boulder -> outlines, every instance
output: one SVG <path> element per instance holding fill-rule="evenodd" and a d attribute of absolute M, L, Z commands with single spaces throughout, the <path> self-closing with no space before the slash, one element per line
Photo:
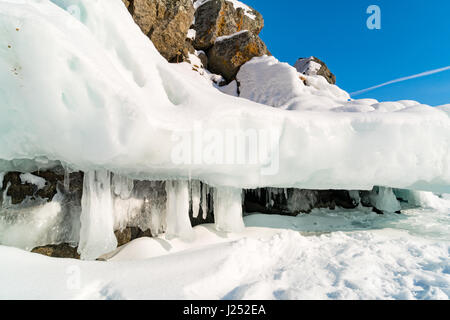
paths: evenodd
<path fill-rule="evenodd" d="M 117 247 L 118 246 L 119 247 L 132 241 L 132 240 L 144 237 L 152 237 L 152 234 L 150 230 L 142 231 L 140 228 L 136 227 L 127 227 L 122 230 L 117 230 L 114 232 L 118 243 Z"/>
<path fill-rule="evenodd" d="M 319 59 L 315 57 L 310 57 L 308 58 L 299 58 L 294 66 L 298 72 L 307 75 L 318 75 L 322 76 L 331 84 L 336 84 L 336 78 L 334 74 L 330 71 L 324 62 Z"/>
<path fill-rule="evenodd" d="M 80 259 L 80 256 L 77 251 L 77 247 L 73 247 L 68 244 L 60 244 L 58 245 L 50 245 L 38 247 L 33 249 L 32 252 L 35 253 L 51 257 L 60 258 L 65 258 Z"/>
<path fill-rule="evenodd" d="M 192 0 L 123 0 L 134 20 L 144 33 L 150 38 L 157 49 L 169 62 L 183 62 L 188 56 L 189 50 L 188 43 L 186 40 L 188 31 L 193 21 L 195 11 Z"/>
<path fill-rule="evenodd" d="M 233 35 L 217 38 L 213 46 L 208 52 L 208 66 L 210 71 L 221 75 L 229 82 L 235 79 L 237 73 L 242 65 L 253 58 L 269 54 L 267 48 L 262 40 L 256 35 L 248 31 L 242 31 Z"/>
<path fill-rule="evenodd" d="M 243 30 L 247 30 L 255 35 L 259 34 L 264 25 L 264 21 L 262 15 L 252 8 L 236 0 L 231 1 L 223 0 L 198 0 L 194 3 L 196 8 L 194 29 L 196 30 L 196 35 L 194 45 L 197 50 L 206 50 L 214 45 L 216 38 L 223 36 L 230 35 Z"/>

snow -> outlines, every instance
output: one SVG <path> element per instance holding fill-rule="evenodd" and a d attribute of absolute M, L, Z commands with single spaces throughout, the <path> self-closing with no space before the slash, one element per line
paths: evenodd
<path fill-rule="evenodd" d="M 42 189 L 45 187 L 46 183 L 45 179 L 42 178 L 34 175 L 30 173 L 23 173 L 25 174 L 21 174 L 20 177 L 22 183 L 27 183 L 35 185 L 39 188 L 37 189 Z"/>
<path fill-rule="evenodd" d="M 189 39 L 194 40 L 196 36 L 196 30 L 194 29 L 189 29 L 187 35 L 187 39 Z"/>
<path fill-rule="evenodd" d="M 294 66 L 298 72 L 303 74 L 312 76 L 313 75 L 317 75 L 318 72 L 322 66 L 318 63 L 314 61 L 314 57 L 312 57 L 308 58 L 298 59 Z"/>
<path fill-rule="evenodd" d="M 234 37 L 244 33 L 249 32 L 248 30 L 243 30 L 239 31 L 233 34 L 224 36 L 217 37 L 215 40 L 215 42 L 220 42 L 225 40 L 230 39 Z"/>
<path fill-rule="evenodd" d="M 350 210 L 315 210 L 311 214 L 294 217 L 255 214 L 245 218 L 247 228 L 241 233 L 219 233 L 212 224 L 194 227 L 195 241 L 187 242 L 177 239 L 167 240 L 164 236 L 138 239 L 120 248 L 111 255 L 108 262 L 86 262 L 68 259 L 55 259 L 25 252 L 18 249 L 0 246 L 2 261 L 0 265 L 0 298 L 17 299 L 233 299 L 437 299 L 448 300 L 450 293 L 450 284 L 448 252 L 450 248 L 449 211 L 430 209 L 408 209 L 404 215 L 392 214 L 379 215 L 364 209 Z"/>
<path fill-rule="evenodd" d="M 238 93 L 238 86 L 236 80 L 234 80 L 227 85 L 220 87 L 219 88 L 220 91 L 226 94 L 237 97 L 239 96 Z"/>
<path fill-rule="evenodd" d="M 136 25 L 120 0 L 103 1 L 69 0 L 40 1 L 34 0 L 11 1 L 0 0 L 2 36 L 0 40 L 0 129 L 0 160 L 0 171 L 4 172 L 12 159 L 36 159 L 59 160 L 74 170 L 90 171 L 105 170 L 133 178 L 153 180 L 202 180 L 212 185 L 238 188 L 253 188 L 267 186 L 318 189 L 371 189 L 375 185 L 449 193 L 450 172 L 449 165 L 450 108 L 444 106 L 435 108 L 398 102 L 403 108 L 394 112 L 399 106 L 387 105 L 381 113 L 382 106 L 366 102 L 347 104 L 348 94 L 317 76 L 304 76 L 309 86 L 304 85 L 295 69 L 270 57 L 255 59 L 246 64 L 238 77 L 241 81 L 241 98 L 236 98 L 222 93 L 205 78 L 191 69 L 167 63 Z M 243 131 L 270 131 L 277 142 L 270 159 L 263 157 L 256 163 L 226 163 L 216 161 L 209 163 L 174 163 L 172 155 L 179 142 L 172 137 L 192 134 L 199 126 L 206 137 L 212 131 L 223 135 L 229 131 L 237 135 Z M 269 175 L 263 172 L 271 161 L 280 167 Z M 72 6 L 79 6 L 80 17 L 70 15 Z M 29 52 L 35 52 L 33 59 L 29 59 Z M 252 75 L 251 68 L 260 72 Z"/>
<path fill-rule="evenodd" d="M 254 14 L 252 9 L 240 1 L 234 0 L 227 0 L 225 1 L 231 2 L 236 10 L 240 8 L 244 10 L 245 15 L 254 20 L 256 17 Z"/>

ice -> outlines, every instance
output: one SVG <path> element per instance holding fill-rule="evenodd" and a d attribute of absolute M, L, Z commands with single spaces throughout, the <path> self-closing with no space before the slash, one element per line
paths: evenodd
<path fill-rule="evenodd" d="M 450 202 L 448 198 L 447 200 L 448 195 L 437 195 L 430 192 L 421 192 L 410 190 L 395 189 L 394 192 L 397 198 L 399 198 L 406 202 L 412 206 L 416 207 L 429 208 L 440 210 L 444 212 L 450 210 Z"/>
<path fill-rule="evenodd" d="M 67 192 L 68 191 L 70 190 L 70 172 L 66 167 L 64 170 L 64 180 L 63 182 L 64 188 Z"/>
<path fill-rule="evenodd" d="M 45 187 L 46 183 L 45 179 L 42 178 L 34 175 L 30 173 L 23 173 L 25 174 L 21 174 L 20 177 L 22 183 L 27 183 L 35 185 L 39 188 L 37 189 L 42 189 Z"/>
<path fill-rule="evenodd" d="M 61 207 L 59 203 L 55 202 L 48 203 L 42 202 L 41 204 L 28 208 L 22 207 L 10 208 L 6 211 L 4 207 L 0 209 L 0 244 L 13 246 L 27 250 L 40 246 L 59 242 L 58 235 L 55 231 L 51 232 L 53 227 L 60 225 L 61 221 Z"/>
<path fill-rule="evenodd" d="M 166 238 L 170 239 L 177 237 L 188 241 L 192 240 L 194 235 L 192 229 L 189 217 L 189 185 L 188 181 L 167 181 L 166 184 L 167 201 L 166 218 L 167 229 L 166 234 Z"/>
<path fill-rule="evenodd" d="M 122 230 L 127 227 L 137 227 L 143 231 L 151 230 L 152 235 L 157 235 L 165 231 L 165 219 L 166 205 L 165 186 L 163 182 L 159 181 L 134 181 L 129 177 L 117 175 L 113 175 L 113 197 L 114 217 L 115 221 L 114 226 L 114 230 Z"/>
<path fill-rule="evenodd" d="M 0 172 L 0 187 L 4 186 L 3 185 L 3 183 L 4 177 L 6 173 L 4 172 Z"/>
<path fill-rule="evenodd" d="M 391 212 L 396 212 L 401 210 L 400 204 L 391 188 L 382 187 L 378 187 L 372 192 L 371 197 L 371 201 L 374 207 L 382 211 Z"/>
<path fill-rule="evenodd" d="M 201 193 L 202 191 L 201 199 L 202 217 L 205 220 L 207 218 L 208 210 L 208 201 L 209 191 L 209 187 L 207 184 L 203 183 L 202 184 L 202 188 Z"/>
<path fill-rule="evenodd" d="M 80 239 L 78 249 L 82 260 L 94 260 L 104 254 L 114 250 L 117 246 L 117 240 L 114 233 L 114 216 L 111 186 L 111 173 L 105 170 L 99 170 L 86 172 L 84 176 L 82 203 Z"/>
<path fill-rule="evenodd" d="M 0 244 L 17 247 L 26 250 L 31 250 L 36 247 L 52 244 L 66 243 L 74 246 L 78 243 L 79 237 L 79 228 L 80 208 L 75 204 L 70 202 L 70 199 L 58 191 L 50 203 L 46 199 L 27 197 L 22 203 L 13 205 L 11 199 L 7 194 L 10 184 L 9 182 L 0 198 Z"/>
<path fill-rule="evenodd" d="M 214 209 L 215 225 L 218 231 L 227 232 L 242 232 L 244 228 L 242 213 L 242 189 L 233 188 L 231 187 L 218 187 L 214 189 L 214 193 L 213 197 L 214 201 Z"/>
<path fill-rule="evenodd" d="M 196 180 L 192 180 L 194 181 L 190 181 L 190 186 L 192 206 L 193 216 L 195 218 L 197 218 L 199 213 L 200 208 L 201 196 L 201 185 L 200 181 Z"/>
<path fill-rule="evenodd" d="M 130 198 L 132 192 L 134 187 L 134 183 L 133 179 L 129 178 L 126 176 L 122 176 L 118 174 L 113 174 L 112 179 L 112 184 L 114 192 L 115 195 L 120 197 L 122 199 L 126 199 Z"/>
<path fill-rule="evenodd" d="M 0 105 L 0 160 L 0 171 L 5 172 L 14 167 L 20 172 L 33 172 L 26 169 L 38 158 L 48 161 L 60 161 L 76 171 L 106 170 L 142 180 L 201 180 L 213 186 L 244 188 L 277 187 L 281 188 L 370 190 L 376 185 L 437 192 L 450 192 L 450 177 L 448 143 L 450 132 L 449 107 L 434 107 L 398 101 L 395 105 L 363 101 L 347 104 L 350 95 L 319 76 L 300 75 L 294 68 L 271 57 L 256 58 L 244 65 L 238 75 L 241 93 L 239 98 L 224 94 L 188 64 L 174 65 L 167 63 L 135 23 L 121 1 L 54 0 L 50 1 L 24 0 L 20 2 L 0 0 L 0 31 Z M 256 163 L 174 163 L 172 154 L 179 141 L 172 138 L 193 132 L 200 125 L 205 136 L 213 132 L 223 135 L 228 132 L 264 131 L 281 133 L 275 136 L 279 152 L 273 154 L 274 160 L 279 160 L 279 168 L 270 175 L 263 174 L 267 162 L 262 159 Z M 80 8 L 79 17 L 69 14 L 71 6 Z"/>

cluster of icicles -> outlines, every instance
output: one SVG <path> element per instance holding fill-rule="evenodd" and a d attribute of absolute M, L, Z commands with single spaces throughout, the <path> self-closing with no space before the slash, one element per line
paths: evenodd
<path fill-rule="evenodd" d="M 114 231 L 122 228 L 134 220 L 138 227 L 143 230 L 150 229 L 154 236 L 164 231 L 167 239 L 178 237 L 186 241 L 193 240 L 194 235 L 189 217 L 190 205 L 192 202 L 192 210 L 194 218 L 198 216 L 201 206 L 204 219 L 206 218 L 207 210 L 207 198 L 211 190 L 208 186 L 197 181 L 166 181 L 165 186 L 166 199 L 162 198 L 159 182 L 151 182 L 151 192 L 143 196 L 133 197 L 139 194 L 139 186 L 133 191 L 134 185 L 133 180 L 119 175 L 113 175 L 105 170 L 86 172 L 84 178 L 82 202 L 80 236 L 78 249 L 82 259 L 89 260 L 95 259 L 104 254 L 112 251 L 118 246 Z M 212 196 L 214 200 L 214 211 L 215 223 L 217 230 L 225 232 L 240 232 L 244 227 L 242 212 L 242 190 L 228 187 L 218 187 L 212 189 Z M 143 209 L 151 215 L 141 215 Z M 142 217 L 136 221 L 135 217 Z"/>

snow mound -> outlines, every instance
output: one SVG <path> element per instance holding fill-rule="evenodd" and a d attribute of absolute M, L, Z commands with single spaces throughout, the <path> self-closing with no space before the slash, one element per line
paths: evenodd
<path fill-rule="evenodd" d="M 120 0 L 97 1 L 79 0 L 0 0 L 0 160 L 0 171 L 5 171 L 12 159 L 37 159 L 60 160 L 66 167 L 84 171 L 105 170 L 140 179 L 158 180 L 197 179 L 219 187 L 250 188 L 268 186 L 319 189 L 372 189 L 373 185 L 448 192 L 450 187 L 449 150 L 450 124 L 448 107 L 436 108 L 402 102 L 383 104 L 373 101 L 348 101 L 348 94 L 319 77 L 307 76 L 302 81 L 295 69 L 268 57 L 256 59 L 245 65 L 240 74 L 241 96 L 258 102 L 277 107 L 273 108 L 222 93 L 195 72 L 168 64 L 135 23 Z M 183 156 L 174 160 L 174 152 L 180 145 L 180 139 L 201 136 L 202 141 L 220 141 L 228 132 L 235 136 L 250 131 L 270 138 L 261 139 L 265 147 L 256 161 L 229 161 L 223 157 L 232 153 L 227 143 L 222 143 L 223 149 L 201 159 Z M 199 151 L 192 147 L 191 154 L 208 153 L 207 146 Z"/>
<path fill-rule="evenodd" d="M 314 61 L 314 57 L 308 57 L 310 58 L 298 59 L 297 61 L 294 65 L 298 72 L 303 74 L 310 75 L 317 75 L 317 74 L 322 66 L 321 64 Z"/>

